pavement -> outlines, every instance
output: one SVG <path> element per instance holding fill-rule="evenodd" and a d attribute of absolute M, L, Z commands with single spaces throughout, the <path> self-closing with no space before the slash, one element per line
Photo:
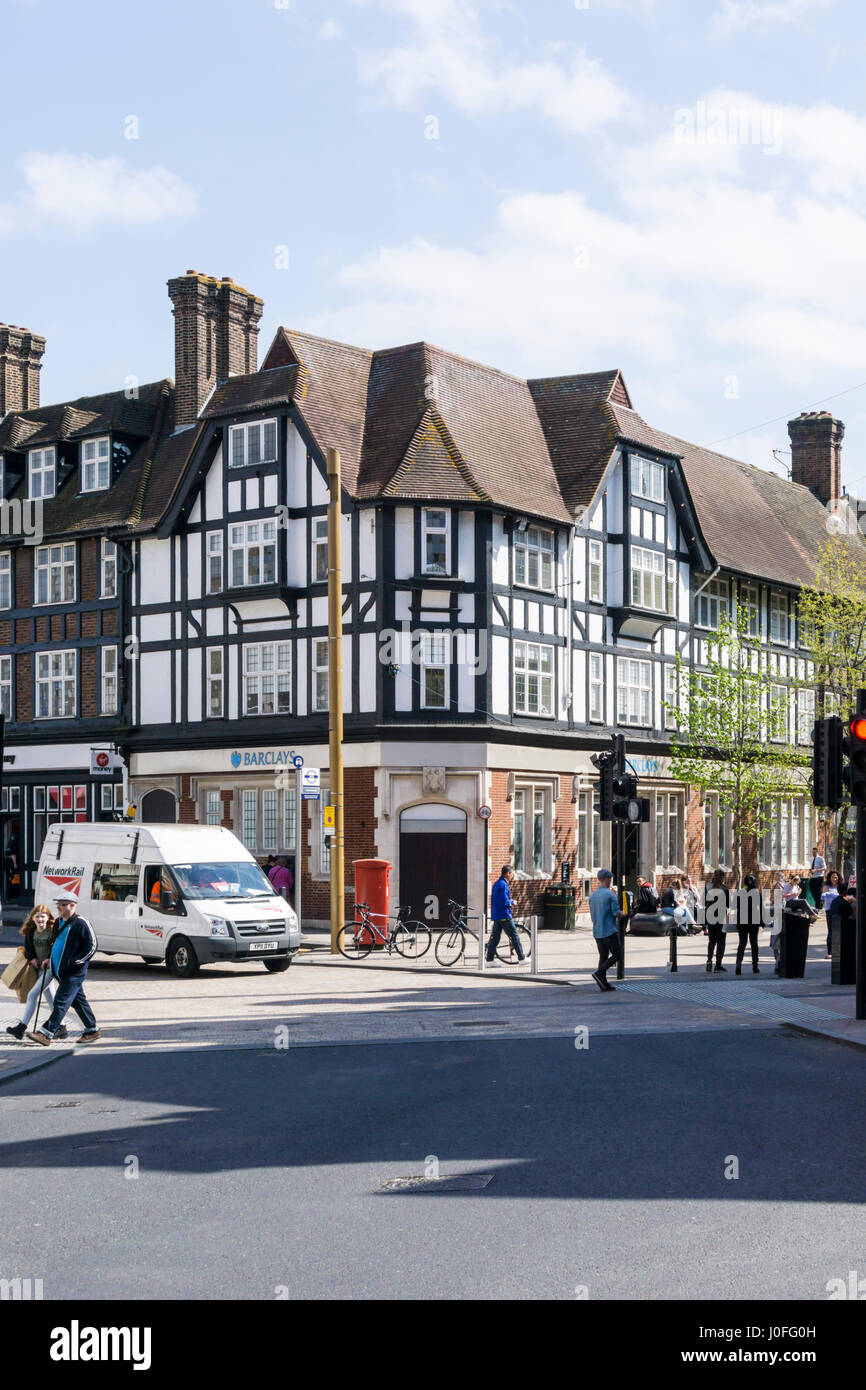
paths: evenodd
<path fill-rule="evenodd" d="M 601 994 L 590 978 L 598 957 L 590 932 L 539 932 L 535 964 L 487 970 L 436 967 L 432 952 L 415 964 L 381 952 L 359 964 L 328 954 L 326 933 L 308 933 L 290 971 L 273 977 L 256 964 L 206 967 L 193 980 L 178 981 L 159 966 L 147 967 L 137 958 L 95 956 L 86 987 L 103 1035 L 95 1049 L 127 1053 L 142 1047 L 159 1050 L 339 1045 L 373 1042 L 440 1041 L 457 1037 L 564 1037 L 583 1027 L 598 1035 L 789 1027 L 857 1047 L 866 1046 L 866 1024 L 854 1022 L 854 988 L 830 985 L 830 963 L 823 958 L 823 933 L 816 932 L 804 980 L 780 980 L 772 975 L 773 959 L 764 945 L 761 975 L 734 976 L 732 959 L 726 975 L 705 974 L 705 937 L 679 938 L 679 972 L 667 970 L 668 942 L 664 937 L 627 937 L 626 977 L 612 994 Z M 73 1041 L 78 1022 L 70 1016 L 70 1041 L 44 1049 L 18 1044 L 0 1032 L 0 1083 L 83 1051 Z M 0 1030 L 19 1015 L 15 997 L 5 991 L 0 999 Z M 0 948 L 0 970 L 12 954 L 15 938 L 7 934 Z"/>

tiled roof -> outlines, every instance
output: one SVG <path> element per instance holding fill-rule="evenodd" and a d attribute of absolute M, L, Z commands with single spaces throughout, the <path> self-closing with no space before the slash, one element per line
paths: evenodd
<path fill-rule="evenodd" d="M 246 375 L 232 377 L 216 389 L 201 413 L 201 418 L 226 417 L 270 408 L 288 403 L 295 393 L 299 372 L 297 365 L 289 365 L 260 371 Z"/>
<path fill-rule="evenodd" d="M 724 568 L 758 578 L 796 586 L 814 581 L 814 558 L 828 538 L 827 511 L 808 488 L 731 457 L 692 444 L 652 428 L 634 411 L 612 406 L 623 440 L 681 457 L 683 472 L 706 540 L 717 563 Z M 856 537 L 854 542 L 860 549 L 863 543 Z"/>

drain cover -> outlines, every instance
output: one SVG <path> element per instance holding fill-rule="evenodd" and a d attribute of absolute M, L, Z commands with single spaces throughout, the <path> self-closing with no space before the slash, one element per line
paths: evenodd
<path fill-rule="evenodd" d="M 376 1189 L 376 1193 L 387 1194 L 392 1193 L 472 1191 L 484 1188 L 492 1181 L 494 1174 L 474 1174 L 454 1175 L 435 1178 L 418 1175 L 396 1177 L 388 1180 Z"/>
<path fill-rule="evenodd" d="M 464 1027 L 472 1027 L 509 1026 L 511 1021 L 507 1020 L 483 1019 L 485 1020 L 455 1021 L 452 1026 L 459 1028 Z"/>

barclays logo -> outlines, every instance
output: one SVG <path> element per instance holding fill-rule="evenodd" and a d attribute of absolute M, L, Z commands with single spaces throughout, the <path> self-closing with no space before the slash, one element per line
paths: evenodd
<path fill-rule="evenodd" d="M 240 765 L 242 760 L 242 756 L 240 752 L 234 752 L 231 756 L 231 763 L 234 768 L 238 768 Z"/>

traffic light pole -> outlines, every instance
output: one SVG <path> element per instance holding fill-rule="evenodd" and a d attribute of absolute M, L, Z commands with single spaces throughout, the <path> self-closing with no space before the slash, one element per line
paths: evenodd
<path fill-rule="evenodd" d="M 866 828 L 866 807 L 858 806 L 856 814 L 856 836 L 855 863 L 857 890 L 856 905 L 856 1001 L 855 1017 L 858 1021 L 866 1019 L 866 890 Z"/>
<path fill-rule="evenodd" d="M 616 845 L 616 862 L 614 869 L 616 876 L 615 881 L 618 887 L 621 910 L 627 901 L 624 879 L 625 873 L 625 825 L 621 822 L 614 822 L 615 832 L 614 838 Z M 618 923 L 619 945 L 619 958 L 617 964 L 616 978 L 621 981 L 624 977 L 625 957 L 626 919 L 621 915 Z"/>

